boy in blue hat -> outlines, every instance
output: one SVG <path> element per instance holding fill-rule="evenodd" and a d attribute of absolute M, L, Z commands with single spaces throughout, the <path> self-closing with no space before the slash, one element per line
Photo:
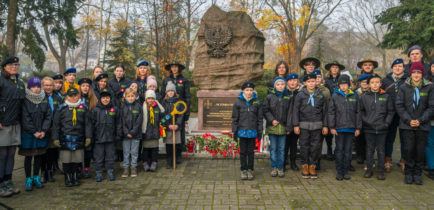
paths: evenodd
<path fill-rule="evenodd" d="M 286 77 L 286 82 L 288 90 L 288 95 L 290 98 L 290 107 L 287 121 L 291 130 L 291 132 L 286 136 L 285 150 L 284 154 L 285 154 L 284 166 L 285 168 L 288 163 L 288 154 L 289 152 L 290 165 L 291 169 L 295 171 L 296 171 L 300 170 L 296 163 L 297 143 L 298 139 L 298 135 L 295 134 L 292 130 L 292 125 L 290 125 L 292 122 L 292 106 L 296 95 L 298 94 L 300 86 L 299 83 L 299 78 L 297 74 L 293 73 Z"/>

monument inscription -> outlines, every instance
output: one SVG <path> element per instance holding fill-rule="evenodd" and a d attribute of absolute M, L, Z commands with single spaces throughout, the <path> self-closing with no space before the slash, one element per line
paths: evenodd
<path fill-rule="evenodd" d="M 215 128 L 219 127 L 224 128 L 231 128 L 232 118 L 232 111 L 233 105 L 236 100 L 236 98 L 204 98 L 203 121 L 203 126 L 206 127 L 210 127 Z"/>

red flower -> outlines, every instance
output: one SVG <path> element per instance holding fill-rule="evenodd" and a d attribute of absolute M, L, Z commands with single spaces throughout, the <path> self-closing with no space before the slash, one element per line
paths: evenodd
<path fill-rule="evenodd" d="M 122 87 L 120 91 L 123 92 L 126 90 L 123 88 Z"/>
<path fill-rule="evenodd" d="M 177 81 L 181 84 L 184 82 L 181 80 Z"/>
<path fill-rule="evenodd" d="M 228 136 L 232 138 L 233 138 L 233 134 L 229 133 Z"/>
<path fill-rule="evenodd" d="M 114 112 L 115 111 L 113 107 L 110 109 L 110 112 Z"/>
<path fill-rule="evenodd" d="M 81 103 L 78 107 L 79 109 L 83 109 L 84 107 Z"/>

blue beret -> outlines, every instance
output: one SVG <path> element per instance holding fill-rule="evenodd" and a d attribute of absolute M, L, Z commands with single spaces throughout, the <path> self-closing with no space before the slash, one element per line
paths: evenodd
<path fill-rule="evenodd" d="M 76 73 L 76 68 L 69 68 L 64 71 L 64 75 L 71 73 Z"/>
<path fill-rule="evenodd" d="M 8 64 L 13 63 L 17 63 L 19 62 L 19 58 L 14 56 L 10 56 L 12 57 L 8 57 L 4 60 L 3 61 L 1 65 L 3 67 L 7 65 Z"/>
<path fill-rule="evenodd" d="M 365 75 L 361 75 L 358 79 L 357 81 L 359 81 L 359 82 L 363 80 L 367 80 L 371 75 L 372 74 L 363 74 Z"/>
<path fill-rule="evenodd" d="M 143 66 L 141 65 L 145 66 L 149 66 L 149 63 L 146 61 L 142 61 L 136 65 L 138 66 L 136 67 Z"/>
<path fill-rule="evenodd" d="M 298 75 L 294 73 L 291 74 L 286 77 L 287 82 L 289 80 L 295 79 L 298 79 Z"/>
<path fill-rule="evenodd" d="M 413 45 L 413 46 L 409 48 L 408 53 L 408 57 L 409 57 L 411 52 L 414 50 L 422 50 L 422 48 L 418 45 Z"/>
<path fill-rule="evenodd" d="M 310 74 L 317 75 L 321 75 L 321 71 L 317 69 L 315 70 Z"/>
<path fill-rule="evenodd" d="M 399 58 L 395 59 L 391 65 L 391 68 L 393 68 L 393 66 L 397 64 L 404 63 L 403 59 Z"/>

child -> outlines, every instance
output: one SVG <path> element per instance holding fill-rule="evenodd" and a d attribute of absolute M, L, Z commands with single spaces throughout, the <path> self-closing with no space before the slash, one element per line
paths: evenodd
<path fill-rule="evenodd" d="M 62 92 L 63 84 L 64 84 L 63 81 L 63 76 L 60 74 L 58 74 L 52 77 L 52 78 L 54 81 L 54 87 L 53 92 L 57 95 L 62 98 L 63 101 L 64 98 L 61 92 Z"/>
<path fill-rule="evenodd" d="M 381 77 L 376 74 L 374 74 L 368 78 L 368 82 L 370 89 L 365 94 L 360 97 L 360 111 L 362 116 L 363 126 L 363 131 L 365 134 L 367 169 L 364 175 L 365 178 L 370 178 L 373 174 L 374 152 L 377 151 L 378 162 L 377 169 L 378 172 L 377 177 L 378 180 L 385 180 L 384 169 L 386 137 L 394 115 L 394 99 L 381 88 Z"/>
<path fill-rule="evenodd" d="M 143 114 L 141 105 L 136 100 L 137 96 L 137 92 L 129 88 L 124 91 L 125 95 L 126 96 L 122 99 L 122 103 L 120 113 L 122 129 L 123 143 L 122 141 L 123 151 L 123 170 L 122 177 L 125 178 L 129 176 L 129 169 L 131 166 L 131 177 L 137 177 L 137 163 L 138 155 L 140 140 L 142 136 L 141 128 L 142 124 Z M 131 157 L 131 165 L 130 162 L 130 155 Z"/>
<path fill-rule="evenodd" d="M 315 169 L 321 152 L 322 138 L 321 133 L 324 135 L 328 133 L 326 116 L 327 112 L 326 99 L 318 87 L 316 87 L 316 75 L 310 74 L 304 76 L 305 87 L 298 93 L 295 99 L 293 107 L 293 116 L 294 133 L 299 135 L 300 143 L 300 148 L 302 168 L 302 178 L 318 178 Z"/>
<path fill-rule="evenodd" d="M 289 131 L 289 127 L 287 124 L 288 115 L 288 111 L 290 107 L 290 98 L 287 94 L 286 82 L 283 77 L 276 77 L 274 84 L 274 90 L 269 94 L 267 96 L 264 101 L 263 112 L 265 118 L 267 122 L 266 129 L 270 139 L 270 157 L 272 170 L 271 173 L 272 178 L 277 176 L 282 177 L 284 176 L 284 152 L 286 139 L 286 135 Z"/>
<path fill-rule="evenodd" d="M 54 115 L 52 139 L 54 140 L 54 145 L 61 148 L 60 155 L 60 159 L 62 163 L 65 179 L 65 186 L 69 187 L 80 185 L 78 179 L 76 170 L 80 165 L 84 158 L 83 148 L 87 147 L 91 144 L 92 130 L 92 126 L 87 115 L 87 108 L 82 105 L 81 104 L 79 91 L 73 87 L 66 91 L 66 96 L 64 104 Z"/>
<path fill-rule="evenodd" d="M 157 82 L 155 78 L 155 76 L 151 75 L 150 75 L 147 80 L 147 89 L 149 90 L 153 90 L 155 92 L 156 96 L 155 100 L 157 101 L 161 101 L 162 99 L 162 97 L 158 90 L 158 86 Z"/>
<path fill-rule="evenodd" d="M 405 83 L 408 76 L 404 71 L 405 67 L 404 66 L 404 60 L 400 58 L 395 59 L 391 66 L 392 72 L 386 75 L 386 76 L 382 81 L 382 89 L 390 96 L 392 101 L 395 102 L 400 86 Z M 396 134 L 398 129 L 399 123 L 399 115 L 395 112 L 393 119 L 389 127 L 388 133 L 386 137 L 385 156 L 385 172 L 390 172 L 392 165 L 392 160 L 393 146 L 396 138 Z M 401 150 L 401 158 L 400 162 L 401 166 L 401 171 L 404 175 L 405 159 L 405 149 L 402 135 L 403 131 L 399 128 L 399 135 Z M 395 103 L 393 103 L 393 104 L 395 108 Z"/>
<path fill-rule="evenodd" d="M 46 98 L 45 92 L 41 89 L 41 82 L 38 77 L 34 77 L 27 80 L 26 98 L 22 106 L 22 123 L 21 146 L 18 154 L 25 156 L 25 161 L 24 165 L 26 178 L 25 189 L 27 191 L 31 191 L 33 187 L 41 188 L 44 186 L 40 181 L 39 173 L 41 161 L 41 156 L 46 153 L 47 141 L 46 136 L 51 124 L 51 112 L 48 101 Z M 31 175 L 32 163 L 32 159 L 34 160 L 33 165 L 33 178 Z"/>
<path fill-rule="evenodd" d="M 355 145 L 357 161 L 358 164 L 364 164 L 364 163 L 366 159 L 366 139 L 363 130 L 362 130 L 359 136 L 355 138 Z M 364 74 L 359 77 L 357 81 L 357 86 L 359 87 L 356 91 L 359 97 L 359 98 L 366 93 L 369 89 L 369 85 L 367 82 L 368 78 L 372 75 L 370 74 Z M 367 169 L 367 168 L 368 167 L 364 168 Z"/>
<path fill-rule="evenodd" d="M 104 73 L 104 70 L 102 66 L 101 66 L 98 65 L 94 67 L 92 74 L 92 80 L 93 80 L 91 84 L 93 90 L 95 93 L 98 89 L 98 84 L 96 80 L 96 79 L 99 75 Z"/>
<path fill-rule="evenodd" d="M 91 120 L 94 131 L 94 140 L 95 142 L 93 151 L 95 163 L 94 164 L 96 172 L 96 176 L 95 178 L 97 182 L 101 182 L 103 178 L 102 175 L 104 167 L 104 161 L 105 163 L 105 168 L 107 171 L 108 177 L 110 181 L 115 181 L 114 170 L 113 168 L 116 155 L 115 141 L 120 138 L 121 132 L 121 127 L 119 111 L 111 102 L 112 94 L 106 89 L 102 89 L 100 95 L 100 99 L 96 107 L 92 110 L 91 115 Z"/>
<path fill-rule="evenodd" d="M 164 109 L 159 103 L 156 99 L 156 93 L 152 90 L 146 90 L 146 101 L 143 107 L 143 125 L 142 123 L 143 140 L 142 144 L 143 150 L 143 165 L 144 171 L 149 171 L 155 172 L 157 168 L 158 147 L 159 143 L 160 133 L 160 122 L 164 115 Z M 148 80 L 148 88 L 150 87 L 149 78 Z"/>
<path fill-rule="evenodd" d="M 74 88 L 78 90 L 79 86 L 76 82 L 75 84 L 76 74 L 76 69 L 74 68 L 69 68 L 64 72 L 64 76 L 65 80 L 62 88 L 63 88 L 61 92 L 63 96 L 64 95 L 65 95 L 67 90 L 71 89 L 69 88 Z"/>
<path fill-rule="evenodd" d="M 108 86 L 113 92 L 115 94 L 116 102 L 115 106 L 120 107 L 123 94 L 126 89 L 126 87 L 130 81 L 128 80 L 124 77 L 126 72 L 124 66 L 121 64 L 117 64 L 114 70 L 115 77 L 110 80 Z"/>
<path fill-rule="evenodd" d="M 290 132 L 286 139 L 285 148 L 285 162 L 284 166 L 286 166 L 288 157 L 288 153 L 289 151 L 290 166 L 292 170 L 296 171 L 300 170 L 296 163 L 296 158 L 297 146 L 298 136 L 294 132 Z M 288 124 L 292 123 L 292 106 L 296 95 L 298 94 L 299 90 L 299 80 L 298 75 L 293 73 L 293 74 L 288 75 L 286 78 L 288 90 L 288 95 L 290 98 L 290 108 L 288 111 L 288 118 L 287 120 Z M 292 129 L 292 126 L 289 127 Z"/>
<path fill-rule="evenodd" d="M 92 80 L 91 80 L 87 78 L 81 78 L 78 83 L 80 87 L 79 86 L 79 90 L 81 97 L 81 105 L 85 106 L 89 112 L 93 110 L 93 108 L 97 105 L 98 101 L 98 100 L 93 91 L 92 86 Z M 90 163 L 93 155 L 92 152 L 92 145 L 89 146 L 84 149 L 84 164 L 83 171 L 82 173 L 81 166 L 77 169 L 80 176 L 83 172 L 83 178 L 90 178 Z"/>
<path fill-rule="evenodd" d="M 360 134 L 360 130 L 362 126 L 361 118 L 358 104 L 359 100 L 358 95 L 353 92 L 350 88 L 351 83 L 350 78 L 346 75 L 341 75 L 338 80 L 338 84 L 339 88 L 336 93 L 332 97 L 330 101 L 328 113 L 328 118 L 330 133 L 335 136 L 336 146 L 335 152 L 336 158 L 336 170 L 337 172 L 336 179 L 340 181 L 344 179 L 348 180 L 352 177 L 348 174 L 351 165 L 352 145 L 354 136 L 358 136 Z"/>
<path fill-rule="evenodd" d="M 345 69 L 345 66 L 336 61 L 334 61 L 325 65 L 325 70 L 326 68 L 327 72 L 325 76 L 325 85 L 329 90 L 331 94 L 332 94 L 339 88 L 337 82 L 338 84 L 338 80 L 341 73 L 339 73 Z"/>
<path fill-rule="evenodd" d="M 51 120 L 50 122 L 50 128 L 46 134 L 48 145 L 47 152 L 41 158 L 41 182 L 44 183 L 48 181 L 50 182 L 54 182 L 53 172 L 57 164 L 58 156 L 58 149 L 53 143 L 51 136 Z M 53 89 L 54 87 L 54 80 L 50 77 L 46 77 L 42 79 L 41 84 L 46 96 L 50 109 L 51 119 L 53 119 L 55 112 L 60 108 L 63 103 L 62 97 L 56 94 Z"/>
<path fill-rule="evenodd" d="M 175 131 L 175 148 L 176 146 L 175 156 L 179 157 L 178 153 L 180 152 L 181 142 L 181 138 L 180 131 L 183 120 L 183 114 L 176 114 L 175 117 L 175 125 L 172 124 L 172 119 L 168 120 L 162 125 L 166 127 L 166 137 L 163 139 L 166 144 L 166 153 L 168 157 L 167 168 L 169 169 L 173 167 L 173 131 Z M 178 95 L 176 93 L 176 86 L 171 82 L 167 82 L 166 93 L 164 100 L 162 104 L 164 109 L 168 114 L 172 112 L 174 108 L 174 104 L 179 100 Z M 176 162 L 176 164 L 180 164 L 180 160 L 177 157 Z"/>
<path fill-rule="evenodd" d="M 254 158 L 255 138 L 262 138 L 263 126 L 263 112 L 261 104 L 254 89 L 255 85 L 250 82 L 245 82 L 242 86 L 241 91 L 236 102 L 234 103 L 232 115 L 232 130 L 235 140 L 239 140 L 240 149 L 241 177 L 242 180 L 250 180 L 254 179 Z"/>
<path fill-rule="evenodd" d="M 114 96 L 115 96 L 110 88 L 108 88 L 108 76 L 106 73 L 102 73 L 104 74 L 100 74 L 98 77 L 97 76 L 95 80 L 97 83 L 97 88 L 95 92 L 96 97 L 100 100 L 100 94 L 105 90 L 110 93 L 111 97 L 112 96 L 114 97 L 111 99 L 111 103 L 112 102 L 114 106 L 116 98 Z"/>
<path fill-rule="evenodd" d="M 304 70 L 304 74 L 303 75 L 300 79 L 300 82 L 304 82 L 303 81 L 304 76 L 311 74 L 314 70 L 319 68 L 321 65 L 321 63 L 319 59 L 312 57 L 308 57 L 303 59 L 299 62 L 299 64 L 300 68 Z"/>
<path fill-rule="evenodd" d="M 434 107 L 434 97 L 431 82 L 423 78 L 424 72 L 424 65 L 420 62 L 415 62 L 411 64 L 410 71 L 410 77 L 399 89 L 396 101 L 396 110 L 400 116 L 400 123 L 399 127 L 403 130 L 403 134 L 405 145 L 406 160 L 405 161 L 405 183 L 410 184 L 414 183 L 418 185 L 423 185 L 422 177 L 421 177 L 425 159 L 425 147 L 427 143 L 428 132 L 430 129 L 430 122 Z"/>

